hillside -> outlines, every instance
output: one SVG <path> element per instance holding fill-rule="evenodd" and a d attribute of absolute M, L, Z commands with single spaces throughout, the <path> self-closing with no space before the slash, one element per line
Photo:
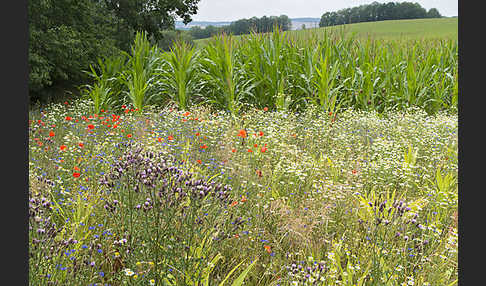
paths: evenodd
<path fill-rule="evenodd" d="M 357 38 L 366 38 L 369 36 L 376 39 L 413 39 L 436 38 L 440 38 L 457 39 L 458 35 L 458 17 L 452 18 L 415 19 L 407 20 L 393 20 L 374 22 L 367 22 L 318 28 L 308 28 L 305 30 L 289 31 L 289 36 L 296 37 L 306 37 L 311 35 L 324 36 L 324 30 L 333 31 L 343 30 L 347 33 L 356 33 Z M 200 39 L 195 41 L 198 46 L 203 46 L 208 39 Z M 242 36 L 234 36 L 239 39 Z"/>

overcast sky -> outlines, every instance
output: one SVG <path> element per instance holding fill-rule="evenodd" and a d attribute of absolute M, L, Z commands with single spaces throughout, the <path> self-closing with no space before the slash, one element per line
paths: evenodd
<path fill-rule="evenodd" d="M 335 11 L 346 8 L 350 8 L 361 5 L 373 3 L 373 0 L 359 0 L 201 0 L 198 5 L 198 13 L 192 17 L 194 21 L 233 21 L 244 18 L 268 16 L 273 16 L 286 15 L 290 18 L 311 17 L 316 18 L 320 18 L 323 13 Z M 427 10 L 431 8 L 437 8 L 443 16 L 458 16 L 458 0 L 409 0 L 406 2 L 417 2 Z M 379 3 L 396 2 L 405 2 L 400 0 L 388 1 L 378 1 Z"/>

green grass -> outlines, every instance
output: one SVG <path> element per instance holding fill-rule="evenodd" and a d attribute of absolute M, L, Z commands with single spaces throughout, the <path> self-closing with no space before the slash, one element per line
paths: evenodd
<path fill-rule="evenodd" d="M 289 31 L 289 36 L 296 37 L 304 37 L 313 34 L 317 34 L 319 38 L 324 37 L 324 30 L 340 30 L 344 28 L 346 32 L 351 33 L 356 32 L 357 38 L 366 38 L 369 36 L 376 39 L 384 39 L 388 40 L 403 39 L 432 39 L 436 38 L 447 39 L 457 39 L 458 35 L 458 18 L 438 18 L 434 19 L 423 19 L 401 20 L 393 20 L 374 22 L 368 22 L 319 28 L 312 28 L 304 30 Z M 195 41 L 197 47 L 202 47 L 207 43 L 208 39 L 200 39 Z M 236 35 L 236 39 L 242 37 Z"/>
<path fill-rule="evenodd" d="M 411 39 L 429 39 L 433 38 L 448 39 L 457 39 L 458 31 L 458 18 L 441 18 L 437 19 L 423 19 L 401 20 L 394 20 L 375 22 L 367 22 L 320 29 L 339 29 L 343 27 L 350 33 L 356 32 L 357 36 L 364 38 L 370 36 L 377 39 L 398 39 L 402 38 Z M 290 33 L 295 33 L 300 31 L 293 31 Z"/>

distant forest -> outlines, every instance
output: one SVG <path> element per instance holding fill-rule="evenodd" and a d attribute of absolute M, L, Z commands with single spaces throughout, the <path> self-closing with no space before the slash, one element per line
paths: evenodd
<path fill-rule="evenodd" d="M 374 2 L 373 3 L 350 8 L 342 9 L 336 12 L 327 12 L 322 15 L 319 26 L 322 27 L 346 24 L 364 22 L 406 19 L 431 18 L 441 18 L 442 16 L 436 8 L 432 8 L 427 11 L 425 8 L 421 7 L 420 3 L 404 2 L 399 3 L 397 2 L 382 3 Z"/>
<path fill-rule="evenodd" d="M 269 16 L 271 17 L 264 16 L 260 18 L 254 17 L 247 19 L 241 19 L 233 22 L 229 25 L 218 27 L 210 25 L 203 28 L 197 26 L 189 28 L 189 32 L 193 39 L 197 39 L 208 38 L 212 36 L 223 32 L 229 34 L 237 35 L 248 34 L 252 31 L 259 33 L 264 33 L 273 31 L 274 26 L 276 26 L 281 30 L 285 31 L 291 29 L 291 21 L 289 17 L 285 15 L 279 16 Z"/>

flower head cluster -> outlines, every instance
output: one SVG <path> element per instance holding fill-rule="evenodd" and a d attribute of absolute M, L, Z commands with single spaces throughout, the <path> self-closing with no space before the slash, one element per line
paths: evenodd
<path fill-rule="evenodd" d="M 292 281 L 292 285 L 321 285 L 325 279 L 326 267 L 324 262 L 320 262 L 312 261 L 311 266 L 305 261 L 300 261 L 291 264 L 290 266 L 286 266 L 287 271 L 290 281 Z"/>
<path fill-rule="evenodd" d="M 119 162 L 115 163 L 112 171 L 108 174 L 104 175 L 100 181 L 101 184 L 113 190 L 115 187 L 115 182 L 125 176 L 129 176 L 128 180 L 132 182 L 133 186 L 133 191 L 140 192 L 144 190 L 148 192 L 155 192 L 158 198 L 165 204 L 172 206 L 178 205 L 188 196 L 192 199 L 202 199 L 209 195 L 225 203 L 229 203 L 229 195 L 232 189 L 231 186 L 196 178 L 193 173 L 184 171 L 179 167 L 179 163 L 173 157 L 169 157 L 162 153 L 155 153 L 151 151 L 144 151 L 140 148 L 136 148 L 126 153 Z M 153 204 L 149 199 L 143 204 L 145 210 L 150 209 Z M 109 210 L 113 206 L 107 206 Z"/>

